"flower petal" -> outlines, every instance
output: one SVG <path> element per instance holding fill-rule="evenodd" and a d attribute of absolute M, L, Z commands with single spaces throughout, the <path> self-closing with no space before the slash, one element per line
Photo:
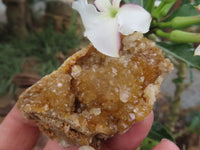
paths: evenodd
<path fill-rule="evenodd" d="M 94 2 L 99 11 L 100 11 L 104 12 L 108 10 L 108 9 L 111 5 L 111 4 L 110 0 L 95 0 L 95 2 Z"/>
<path fill-rule="evenodd" d="M 112 0 L 112 5 L 115 7 L 119 8 L 120 6 L 120 4 L 121 0 Z"/>
<path fill-rule="evenodd" d="M 118 31 L 117 21 L 116 18 L 112 19 L 113 18 L 103 17 L 99 17 L 94 20 L 94 24 L 88 28 L 85 32 L 85 34 L 92 43 L 97 50 L 106 55 L 113 57 L 119 57 L 119 53 L 121 41 L 120 38 L 120 34 Z"/>
<path fill-rule="evenodd" d="M 200 44 L 196 49 L 194 55 L 195 56 L 200 56 Z"/>
<path fill-rule="evenodd" d="M 91 25 L 93 21 L 93 19 L 94 19 L 100 15 L 100 12 L 97 11 L 94 5 L 90 4 L 88 4 L 87 0 L 77 0 L 79 1 L 74 1 L 72 5 L 72 8 L 77 10 L 81 16 L 82 20 L 83 23 L 86 29 L 88 28 L 88 24 L 90 24 Z"/>
<path fill-rule="evenodd" d="M 120 36 L 118 30 L 117 18 L 110 18 L 105 15 L 104 15 L 99 12 L 97 12 L 96 8 L 92 5 L 87 3 L 87 0 L 78 0 L 73 3 L 72 7 L 78 11 L 79 11 L 80 14 L 85 28 L 85 32 L 84 34 L 92 43 L 97 50 L 106 55 L 114 57 L 118 57 L 119 56 L 120 44 L 121 43 Z"/>
<path fill-rule="evenodd" d="M 119 30 L 122 34 L 127 35 L 131 34 L 135 31 L 142 32 L 140 33 L 145 33 L 149 31 L 150 24 L 152 19 L 151 16 L 145 9 L 138 5 L 134 4 L 125 4 L 120 8 L 118 13 L 117 15 L 119 26 Z"/>

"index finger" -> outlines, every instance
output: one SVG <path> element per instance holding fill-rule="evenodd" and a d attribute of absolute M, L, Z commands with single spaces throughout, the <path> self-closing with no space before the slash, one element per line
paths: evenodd
<path fill-rule="evenodd" d="M 6 117 L 0 126 L 0 149 L 3 150 L 26 150 L 31 149 L 34 145 L 39 135 L 39 131 L 36 125 L 29 121 L 21 117 L 20 114 L 19 110 L 17 110 L 16 106 L 15 106 Z"/>

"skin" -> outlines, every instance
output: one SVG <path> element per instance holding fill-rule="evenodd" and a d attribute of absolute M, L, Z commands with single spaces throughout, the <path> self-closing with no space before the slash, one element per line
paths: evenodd
<path fill-rule="evenodd" d="M 20 150 L 29 150 L 33 147 L 37 140 L 39 136 L 40 132 L 35 123 L 24 119 L 20 116 L 20 113 L 15 106 L 0 125 L 0 149 L 3 150 L 13 150 L 11 149 Z M 150 129 L 153 122 L 153 113 L 152 113 L 143 120 L 145 121 L 142 121 L 133 125 L 131 129 L 130 129 L 124 134 L 115 136 L 115 137 L 103 143 L 102 146 L 101 150 L 134 150 L 141 144 L 143 140 L 147 135 Z M 152 149 L 155 150 L 179 150 L 179 148 L 172 142 L 168 140 L 164 139 L 157 145 L 157 146 Z M 44 149 L 45 150 L 77 150 L 78 148 L 79 147 L 67 148 L 63 148 L 55 141 L 53 141 L 49 140 L 46 145 Z"/>

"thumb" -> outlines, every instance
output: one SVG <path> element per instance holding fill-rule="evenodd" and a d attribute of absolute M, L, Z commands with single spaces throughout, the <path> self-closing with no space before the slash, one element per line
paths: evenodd
<path fill-rule="evenodd" d="M 162 139 L 160 143 L 155 146 L 152 150 L 180 150 L 175 143 L 171 142 L 171 141 L 166 139 Z"/>

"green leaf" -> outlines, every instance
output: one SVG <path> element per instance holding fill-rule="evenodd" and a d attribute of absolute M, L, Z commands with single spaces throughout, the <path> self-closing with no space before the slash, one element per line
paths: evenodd
<path fill-rule="evenodd" d="M 164 52 L 168 55 L 170 55 L 184 62 L 190 67 L 195 68 L 200 70 L 200 57 L 198 56 L 194 56 L 194 49 L 192 45 L 190 44 L 181 44 L 166 42 L 157 42 L 158 47 L 164 51 L 162 52 Z"/>
<path fill-rule="evenodd" d="M 191 123 L 189 127 L 190 131 L 200 134 L 200 112 L 198 113 L 196 113 L 193 115 Z"/>
<path fill-rule="evenodd" d="M 154 147 L 160 142 L 158 141 L 157 141 L 148 137 L 146 137 L 140 146 L 137 150 L 150 150 Z"/>
<path fill-rule="evenodd" d="M 175 17 L 180 16 L 186 16 L 184 17 L 189 16 L 196 16 L 200 14 L 198 11 L 193 5 L 189 4 L 185 4 L 183 5 L 176 10 L 171 13 L 173 14 L 169 14 L 171 15 L 164 21 L 169 21 Z"/>
<path fill-rule="evenodd" d="M 176 0 L 162 0 L 158 7 L 152 11 L 152 17 L 158 19 L 159 19 L 167 15 L 171 9 L 174 4 L 175 4 Z"/>
<path fill-rule="evenodd" d="M 150 131 L 148 135 L 148 138 L 150 138 L 157 141 L 161 141 L 163 138 L 168 139 L 172 141 L 174 141 L 173 137 L 171 135 L 163 125 L 158 122 L 154 121 L 154 122 Z"/>

